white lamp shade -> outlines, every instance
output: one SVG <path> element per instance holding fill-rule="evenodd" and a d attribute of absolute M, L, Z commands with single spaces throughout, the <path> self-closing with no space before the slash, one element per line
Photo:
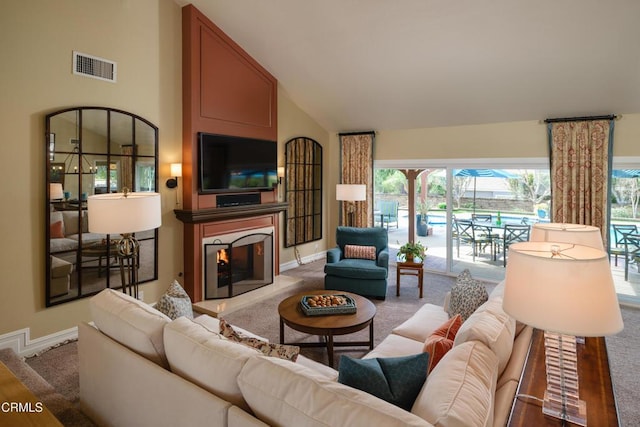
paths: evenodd
<path fill-rule="evenodd" d="M 170 166 L 170 175 L 174 177 L 182 177 L 182 164 L 180 163 L 172 163 Z"/>
<path fill-rule="evenodd" d="M 366 200 L 366 185 L 362 184 L 337 184 L 336 189 L 336 200 L 343 201 L 362 201 Z"/>
<path fill-rule="evenodd" d="M 280 177 L 284 177 L 285 175 L 285 168 L 283 166 L 279 166 L 278 168 L 277 166 L 277 176 Z"/>
<path fill-rule="evenodd" d="M 614 334 L 622 330 L 623 324 L 615 289 L 606 252 L 586 246 L 554 242 L 523 242 L 512 244 L 509 248 L 509 258 L 506 271 L 503 305 L 505 312 L 521 322 L 543 330 L 577 336 L 601 336 Z M 553 247 L 558 249 L 557 254 L 552 256 Z"/>
<path fill-rule="evenodd" d="M 161 202 L 159 193 L 145 192 L 133 192 L 128 194 L 118 193 L 95 195 L 88 197 L 88 223 L 89 231 L 93 233 L 110 234 L 118 234 L 131 233 L 158 228 L 161 224 Z"/>
<path fill-rule="evenodd" d="M 549 242 L 555 242 L 570 243 L 587 246 L 601 250 L 605 250 L 604 249 L 601 233 L 599 227 L 578 224 L 562 223 L 537 223 L 532 226 L 530 241 Z"/>
<path fill-rule="evenodd" d="M 63 187 L 61 183 L 50 183 L 49 194 L 49 195 L 50 200 L 55 200 L 64 198 L 64 196 Z"/>

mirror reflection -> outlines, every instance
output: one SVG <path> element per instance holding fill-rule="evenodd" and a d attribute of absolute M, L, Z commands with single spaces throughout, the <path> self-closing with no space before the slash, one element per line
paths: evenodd
<path fill-rule="evenodd" d="M 46 116 L 47 176 L 46 238 L 47 266 L 46 306 L 49 306 L 93 295 L 105 288 L 121 288 L 120 270 L 115 244 L 121 236 L 102 235 L 88 232 L 87 197 L 93 194 L 101 194 L 109 192 L 122 192 L 125 187 L 136 192 L 155 192 L 158 184 L 157 175 L 158 129 L 153 124 L 134 114 L 114 109 L 94 107 L 80 107 L 56 112 Z M 138 273 L 140 283 L 157 279 L 157 229 L 135 234 L 141 245 Z"/>

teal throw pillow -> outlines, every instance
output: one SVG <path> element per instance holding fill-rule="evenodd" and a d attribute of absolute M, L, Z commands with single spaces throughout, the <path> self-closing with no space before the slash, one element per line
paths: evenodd
<path fill-rule="evenodd" d="M 406 410 L 410 411 L 427 377 L 429 354 L 425 352 L 416 355 L 388 358 L 355 359 L 344 355 L 340 357 L 338 382 L 366 392 Z"/>

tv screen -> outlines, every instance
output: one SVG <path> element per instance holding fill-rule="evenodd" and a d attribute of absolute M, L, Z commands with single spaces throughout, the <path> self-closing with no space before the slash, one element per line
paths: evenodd
<path fill-rule="evenodd" d="M 271 190 L 277 182 L 277 142 L 271 141 L 236 137 L 205 133 L 198 133 L 199 145 L 199 184 L 200 192 L 204 193 L 230 191 Z"/>

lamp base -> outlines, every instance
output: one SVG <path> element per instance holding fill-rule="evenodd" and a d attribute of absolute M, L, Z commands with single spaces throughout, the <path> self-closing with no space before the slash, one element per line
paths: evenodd
<path fill-rule="evenodd" d="M 586 402 L 579 399 L 579 387 L 577 363 L 576 337 L 555 333 L 545 332 L 545 358 L 547 385 L 542 410 L 544 414 L 583 426 L 587 426 L 586 415 Z"/>
<path fill-rule="evenodd" d="M 127 233 L 122 235 L 122 239 L 118 241 L 118 254 L 121 276 L 122 291 L 130 295 L 137 299 L 139 298 L 138 291 L 138 269 L 139 243 L 135 237 L 129 233 Z"/>
<path fill-rule="evenodd" d="M 545 414 L 559 419 L 568 421 L 581 426 L 587 426 L 586 402 L 584 400 L 576 399 L 567 399 L 567 400 L 563 409 L 562 396 L 545 391 L 542 412 Z"/>

